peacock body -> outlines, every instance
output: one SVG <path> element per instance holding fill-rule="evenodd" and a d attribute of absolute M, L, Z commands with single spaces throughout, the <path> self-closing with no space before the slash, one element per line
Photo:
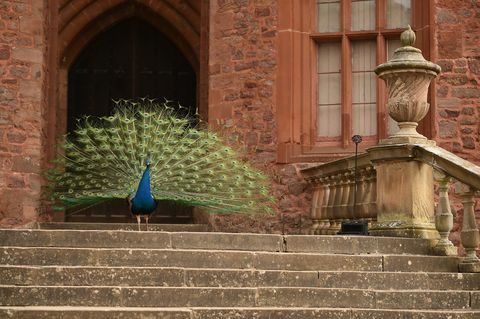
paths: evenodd
<path fill-rule="evenodd" d="M 62 152 L 55 162 L 55 167 L 48 172 L 47 176 L 51 183 L 51 192 L 53 199 L 61 203 L 61 207 L 92 205 L 112 199 L 128 197 L 132 213 L 138 215 L 147 215 L 155 210 L 157 200 L 169 200 L 193 206 L 203 206 L 208 213 L 271 213 L 272 198 L 267 176 L 240 159 L 239 154 L 231 147 L 226 145 L 220 136 L 208 130 L 197 128 L 188 117 L 177 117 L 177 111 L 166 103 L 161 104 L 144 99 L 136 102 L 124 100 L 118 102 L 112 116 L 91 119 L 87 117 L 80 121 L 77 129 L 61 143 Z"/>

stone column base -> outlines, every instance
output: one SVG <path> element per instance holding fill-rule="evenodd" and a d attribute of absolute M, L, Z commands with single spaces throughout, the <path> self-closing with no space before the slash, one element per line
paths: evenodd
<path fill-rule="evenodd" d="M 422 238 L 429 239 L 439 239 L 440 237 L 438 232 L 436 229 L 434 224 L 408 224 L 404 222 L 398 221 L 400 222 L 394 222 L 374 223 L 369 230 L 369 234 L 374 236 L 397 237 Z"/>

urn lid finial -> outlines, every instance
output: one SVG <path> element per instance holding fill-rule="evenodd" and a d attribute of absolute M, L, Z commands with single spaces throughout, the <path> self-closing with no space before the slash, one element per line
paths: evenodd
<path fill-rule="evenodd" d="M 406 30 L 401 34 L 400 39 L 403 47 L 404 46 L 413 46 L 415 42 L 416 38 L 415 32 L 412 30 L 410 25 L 408 25 Z"/>

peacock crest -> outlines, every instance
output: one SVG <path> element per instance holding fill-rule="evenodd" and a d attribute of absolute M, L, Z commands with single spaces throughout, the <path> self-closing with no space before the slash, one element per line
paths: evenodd
<path fill-rule="evenodd" d="M 147 161 L 150 163 L 151 193 L 156 200 L 169 200 L 193 206 L 202 206 L 210 213 L 272 213 L 273 198 L 271 195 L 269 178 L 263 173 L 241 160 L 238 151 L 227 145 L 219 135 L 206 129 L 201 129 L 190 116 L 178 116 L 179 110 L 170 106 L 168 102 L 160 103 L 152 100 L 142 99 L 137 101 L 124 100 L 116 101 L 116 106 L 111 116 L 96 118 L 83 117 L 74 133 L 67 136 L 61 144 L 61 154 L 54 162 L 56 166 L 48 171 L 47 176 L 51 187 L 50 191 L 53 199 L 64 207 L 95 204 L 116 198 L 125 198 L 136 191 Z"/>

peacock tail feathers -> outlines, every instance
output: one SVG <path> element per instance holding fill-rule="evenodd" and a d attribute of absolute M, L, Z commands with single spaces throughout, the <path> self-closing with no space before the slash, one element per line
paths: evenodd
<path fill-rule="evenodd" d="M 138 101 L 119 100 L 112 116 L 97 118 L 83 118 L 74 133 L 66 137 L 62 145 L 61 155 L 55 162 L 55 167 L 47 172 L 47 177 L 51 183 L 52 197 L 67 207 L 97 203 L 116 198 L 125 198 L 134 192 L 145 168 L 145 160 L 151 159 L 151 190 L 156 200 L 169 200 L 193 206 L 203 206 L 209 212 L 260 213 L 271 213 L 272 198 L 269 178 L 263 173 L 241 160 L 238 152 L 230 146 L 226 145 L 220 135 L 197 126 L 190 116 L 178 117 L 178 110 L 166 103 L 157 103 L 151 100 L 142 99 Z"/>

